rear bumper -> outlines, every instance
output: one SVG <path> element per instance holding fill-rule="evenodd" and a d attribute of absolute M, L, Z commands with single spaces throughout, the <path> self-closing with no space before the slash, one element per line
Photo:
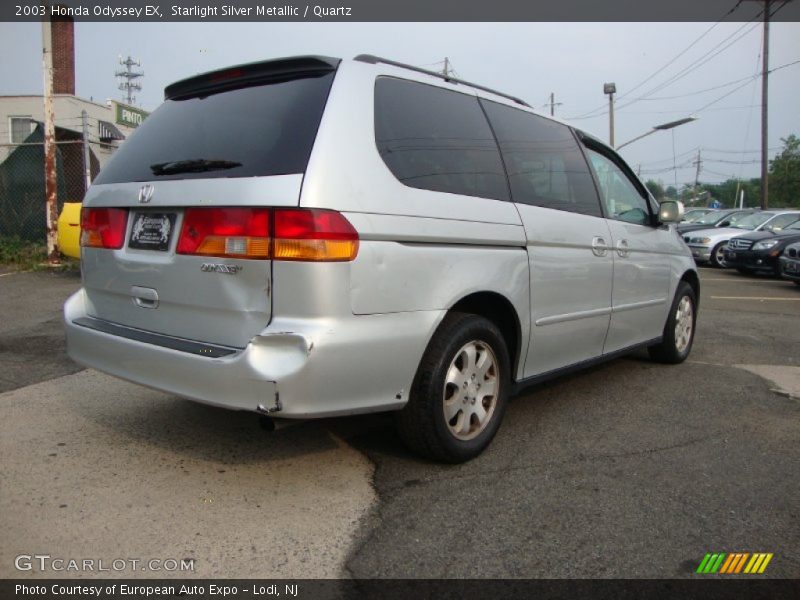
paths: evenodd
<path fill-rule="evenodd" d="M 274 319 L 268 328 L 252 339 L 246 348 L 218 357 L 210 357 L 108 333 L 78 324 L 76 320 L 88 318 L 87 301 L 83 290 L 79 290 L 65 303 L 64 316 L 69 356 L 76 362 L 141 385 L 200 402 L 237 410 L 268 411 L 279 417 L 304 418 L 342 415 L 398 409 L 407 402 L 409 389 L 428 340 L 444 315 L 444 311 L 422 311 L 322 319 Z"/>

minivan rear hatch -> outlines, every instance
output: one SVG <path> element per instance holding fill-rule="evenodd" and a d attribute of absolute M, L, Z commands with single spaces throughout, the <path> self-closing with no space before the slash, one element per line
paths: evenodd
<path fill-rule="evenodd" d="M 201 342 L 241 348 L 270 322 L 272 289 L 269 243 L 272 207 L 297 207 L 303 178 L 339 60 L 323 57 L 297 57 L 234 67 L 193 77 L 166 87 L 165 100 L 119 148 L 88 191 L 84 201 L 82 262 L 83 280 L 90 317 L 131 328 Z"/>

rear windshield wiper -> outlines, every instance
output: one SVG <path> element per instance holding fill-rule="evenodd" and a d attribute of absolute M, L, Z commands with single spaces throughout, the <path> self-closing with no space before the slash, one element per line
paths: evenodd
<path fill-rule="evenodd" d="M 242 166 L 242 163 L 233 161 L 223 160 L 195 159 L 188 159 L 154 164 L 149 167 L 155 176 L 193 172 L 200 172 L 229 169 Z"/>

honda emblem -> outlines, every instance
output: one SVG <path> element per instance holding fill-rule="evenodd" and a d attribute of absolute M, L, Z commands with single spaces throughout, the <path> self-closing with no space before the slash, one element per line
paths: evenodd
<path fill-rule="evenodd" d="M 139 203 L 144 204 L 149 203 L 154 193 L 154 186 L 150 184 L 146 184 L 139 189 L 138 198 Z"/>

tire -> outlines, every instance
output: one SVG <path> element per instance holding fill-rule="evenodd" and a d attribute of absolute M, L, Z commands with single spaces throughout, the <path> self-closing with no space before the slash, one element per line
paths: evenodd
<path fill-rule="evenodd" d="M 441 462 L 460 463 L 474 458 L 487 447 L 498 430 L 506 409 L 510 384 L 510 360 L 503 336 L 495 325 L 483 317 L 462 313 L 449 313 L 435 333 L 424 354 L 414 380 L 407 405 L 397 415 L 396 424 L 401 438 L 410 449 L 420 455 Z M 490 384 L 494 390 L 493 394 L 486 394 Z"/>
<path fill-rule="evenodd" d="M 724 256 L 724 250 L 728 242 L 721 242 L 714 247 L 711 253 L 710 260 L 711 265 L 717 268 L 727 268 Z"/>
<path fill-rule="evenodd" d="M 663 333 L 662 342 L 648 348 L 651 359 L 661 363 L 676 364 L 683 362 L 688 356 L 692 347 L 696 328 L 697 300 L 694 290 L 687 282 L 681 281 L 678 286 Z M 691 312 L 686 313 L 688 307 Z"/>

